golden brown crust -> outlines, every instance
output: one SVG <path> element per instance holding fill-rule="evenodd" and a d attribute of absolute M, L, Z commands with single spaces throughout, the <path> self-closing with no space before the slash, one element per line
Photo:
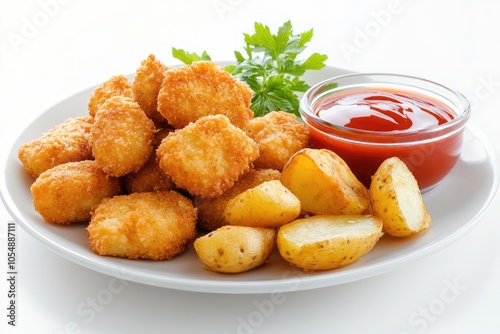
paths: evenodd
<path fill-rule="evenodd" d="M 33 177 L 36 178 L 43 172 L 53 167 L 63 163 L 86 160 L 92 159 L 92 150 L 89 142 L 90 136 L 90 130 L 93 120 L 90 116 L 82 117 L 70 118 L 43 134 L 38 138 L 30 142 L 21 145 L 18 151 L 18 157 L 22 163 L 25 171 Z"/>
<path fill-rule="evenodd" d="M 162 142 L 157 150 L 160 167 L 173 181 L 177 187 L 187 190 L 190 194 L 205 197 L 217 197 L 232 186 L 237 179 L 252 167 L 252 163 L 258 156 L 258 149 L 256 144 L 240 129 L 231 124 L 226 116 L 220 115 L 206 116 L 187 126 L 168 135 Z"/>
<path fill-rule="evenodd" d="M 280 172 L 272 169 L 251 169 L 239 178 L 234 185 L 220 196 L 215 198 L 204 198 L 197 195 L 194 199 L 194 203 L 198 210 L 198 226 L 203 229 L 210 230 L 214 230 L 220 227 L 228 224 L 224 218 L 223 213 L 227 203 L 233 198 L 246 190 L 254 187 L 264 182 L 272 180 L 280 180 Z"/>
<path fill-rule="evenodd" d="M 167 123 L 166 119 L 157 111 L 157 99 L 165 74 L 165 72 L 168 68 L 151 53 L 146 59 L 142 61 L 140 66 L 137 68 L 134 79 L 132 83 L 132 89 L 135 99 L 147 116 L 158 126 L 165 126 Z"/>
<path fill-rule="evenodd" d="M 98 86 L 93 92 L 90 96 L 88 104 L 88 110 L 90 116 L 94 117 L 101 105 L 109 98 L 113 96 L 122 96 L 131 98 L 135 98 L 132 90 L 132 86 L 128 79 L 123 75 L 115 75 L 109 79 Z"/>
<path fill-rule="evenodd" d="M 94 161 L 80 161 L 61 164 L 44 172 L 35 180 L 30 189 L 33 197 L 33 203 L 36 210 L 46 221 L 61 224 L 67 224 L 79 222 L 86 222 L 90 220 L 90 213 L 93 206 L 99 203 L 102 199 L 116 195 L 122 194 L 121 183 L 119 179 L 108 176 L 99 169 Z"/>
<path fill-rule="evenodd" d="M 137 193 L 129 195 L 116 196 L 105 200 L 97 206 L 93 212 L 91 221 L 87 229 L 90 246 L 97 255 L 123 257 L 134 259 L 168 260 L 183 252 L 188 242 L 195 238 L 196 210 L 189 199 L 174 191 L 150 193 Z"/>
<path fill-rule="evenodd" d="M 229 118 L 232 124 L 240 128 L 244 128 L 253 116 L 253 112 L 249 109 L 253 92 L 246 83 L 241 82 L 215 63 L 208 61 L 199 61 L 190 65 L 166 71 L 164 80 L 158 96 L 158 111 L 167 119 L 169 124 L 175 128 L 182 128 L 202 117 L 208 115 L 223 114 Z"/>
<path fill-rule="evenodd" d="M 112 176 L 119 177 L 130 173 L 139 171 L 147 161 L 153 149 L 153 140 L 156 129 L 153 123 L 144 113 L 136 102 L 132 99 L 120 96 L 115 96 L 108 99 L 100 108 L 95 116 L 94 123 L 91 128 L 91 143 L 94 156 L 97 164 L 106 173 Z"/>
<path fill-rule="evenodd" d="M 308 131 L 306 125 L 297 120 L 293 114 L 281 111 L 275 111 L 265 115 L 265 116 L 252 119 L 246 129 L 248 135 L 256 142 L 259 147 L 259 158 L 254 162 L 255 168 L 269 168 L 276 169 L 281 171 L 292 155 L 296 152 L 308 146 Z"/>

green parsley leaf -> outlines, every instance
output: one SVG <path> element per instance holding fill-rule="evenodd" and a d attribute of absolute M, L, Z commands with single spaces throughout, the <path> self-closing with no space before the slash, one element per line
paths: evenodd
<path fill-rule="evenodd" d="M 296 93 L 304 93 L 310 86 L 300 78 L 309 70 L 318 70 L 324 67 L 328 57 L 324 54 L 314 53 L 305 59 L 299 60 L 298 56 L 306 49 L 306 44 L 311 41 L 313 34 L 313 29 L 298 34 L 294 34 L 291 22 L 287 20 L 278 30 L 276 34 L 272 33 L 269 27 L 258 22 L 254 23 L 254 34 L 244 33 L 244 52 L 235 51 L 236 65 L 230 65 L 224 68 L 238 79 L 247 83 L 254 92 L 251 107 L 256 117 L 265 115 L 269 112 L 281 110 L 293 113 L 299 117 L 299 99 Z M 210 60 L 210 56 L 204 51 L 202 56 L 173 48 L 172 55 L 187 64 L 199 60 Z"/>

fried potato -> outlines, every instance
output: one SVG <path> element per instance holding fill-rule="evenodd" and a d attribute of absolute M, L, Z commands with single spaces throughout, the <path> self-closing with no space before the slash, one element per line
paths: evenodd
<path fill-rule="evenodd" d="M 259 148 L 259 158 L 254 162 L 255 168 L 269 168 L 281 171 L 293 154 L 302 149 L 308 147 L 308 131 L 306 125 L 297 120 L 293 114 L 281 111 L 273 111 L 261 117 L 257 117 L 250 120 L 246 129 L 247 135 L 256 142 Z"/>
<path fill-rule="evenodd" d="M 237 80 L 223 68 L 211 61 L 199 61 L 183 67 L 170 69 L 166 72 L 158 97 L 158 110 L 167 120 L 170 125 L 177 129 L 182 128 L 202 117 L 209 115 L 222 114 L 228 117 L 232 124 L 240 128 L 244 128 L 253 116 L 253 112 L 249 109 L 253 92 L 247 84 Z"/>
<path fill-rule="evenodd" d="M 370 187 L 371 201 L 371 209 L 374 215 L 381 217 L 384 223 L 384 230 L 387 234 L 398 237 L 412 236 L 428 228 L 431 218 L 427 212 L 422 196 L 415 178 L 403 161 L 396 157 L 385 159 L 373 176 Z"/>
<path fill-rule="evenodd" d="M 285 224 L 296 218 L 301 213 L 301 208 L 299 199 L 285 187 L 282 184 L 279 180 L 273 180 L 264 182 L 253 188 L 251 188 L 241 193 L 230 200 L 225 207 L 223 215 L 224 219 L 231 225 L 275 228 Z"/>
<path fill-rule="evenodd" d="M 252 163 L 258 156 L 258 146 L 242 130 L 232 125 L 227 117 L 222 115 L 204 116 L 191 124 L 168 135 L 162 142 L 157 150 L 160 168 L 170 177 L 177 187 L 187 190 L 190 194 L 205 197 L 217 197 L 234 185 L 240 176 L 253 167 Z"/>
<path fill-rule="evenodd" d="M 123 257 L 133 259 L 169 260 L 184 251 L 187 243 L 195 238 L 196 210 L 193 206 L 191 201 L 176 191 L 166 191 L 153 193 L 136 193 L 129 195 L 123 195 L 103 200 L 93 211 L 91 220 L 87 230 L 90 246 L 97 255 Z"/>
<path fill-rule="evenodd" d="M 229 201 L 237 195 L 266 181 L 273 180 L 279 180 L 280 176 L 280 172 L 272 169 L 251 169 L 240 177 L 231 188 L 226 191 L 220 196 L 213 198 L 207 198 L 199 196 L 194 196 L 194 203 L 198 210 L 198 226 L 199 228 L 211 231 L 228 224 L 223 215 L 226 206 Z"/>
<path fill-rule="evenodd" d="M 325 149 L 313 149 L 307 148 L 299 151 L 291 158 L 282 171 L 281 180 L 284 186 L 291 190 L 300 200 L 303 213 L 316 214 L 361 214 L 366 210 L 370 202 L 369 192 L 363 185 L 354 175 L 346 163 L 337 155 L 333 152 Z"/>
<path fill-rule="evenodd" d="M 94 161 L 82 161 L 78 162 L 70 162 L 56 166 L 42 173 L 35 181 L 30 188 L 33 198 L 33 203 L 36 210 L 46 221 L 59 224 L 67 224 L 79 222 L 89 222 L 91 215 L 91 209 L 105 198 L 121 194 L 122 192 L 121 183 L 119 179 L 106 175 L 97 165 Z"/>
<path fill-rule="evenodd" d="M 113 96 L 122 96 L 130 98 L 135 98 L 132 90 L 132 86 L 128 79 L 123 75 L 115 75 L 106 81 L 100 84 L 93 92 L 90 96 L 88 104 L 88 110 L 90 116 L 94 117 L 101 105 L 109 98 Z"/>
<path fill-rule="evenodd" d="M 355 262 L 372 249 L 382 235 L 382 219 L 375 216 L 355 215 L 318 215 L 293 221 L 280 227 L 277 236 L 277 246 L 280 254 L 286 261 L 306 271 L 315 270 L 327 270 L 342 267 Z"/>
<path fill-rule="evenodd" d="M 142 61 L 140 66 L 136 70 L 135 76 L 131 87 L 136 101 L 148 117 L 158 126 L 165 126 L 167 123 L 166 119 L 157 111 L 157 99 L 166 71 L 169 68 L 161 62 L 151 53 L 146 59 Z"/>
<path fill-rule="evenodd" d="M 275 244 L 276 234 L 276 229 L 240 226 L 232 226 L 226 225 L 195 240 L 194 247 L 198 257 L 203 264 L 211 271 L 225 273 L 239 273 L 247 271 L 257 267 L 265 263 L 271 254 Z"/>
<path fill-rule="evenodd" d="M 153 149 L 153 142 L 154 134 L 156 130 L 154 124 L 145 114 L 134 100 L 120 96 L 113 96 L 107 100 L 99 109 L 94 118 L 94 122 L 91 128 L 91 137 L 92 152 L 99 167 L 106 173 L 115 177 L 120 177 L 130 173 L 139 171 L 148 160 Z"/>
<path fill-rule="evenodd" d="M 22 163 L 26 172 L 36 179 L 41 173 L 57 165 L 68 162 L 73 162 L 92 159 L 92 149 L 90 143 L 90 129 L 93 122 L 92 116 L 82 117 L 70 118 L 43 134 L 38 138 L 31 141 L 20 146 L 18 153 L 18 157 Z"/>

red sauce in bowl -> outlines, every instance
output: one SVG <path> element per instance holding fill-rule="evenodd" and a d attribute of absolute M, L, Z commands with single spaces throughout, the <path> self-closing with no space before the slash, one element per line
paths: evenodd
<path fill-rule="evenodd" d="M 434 127 L 445 123 L 456 117 L 455 113 L 437 101 L 431 101 L 416 95 L 401 91 L 385 91 L 361 90 L 359 91 L 335 95 L 323 100 L 315 106 L 314 113 L 320 118 L 332 124 L 338 125 L 353 129 L 386 132 L 408 130 L 419 130 Z"/>
<path fill-rule="evenodd" d="M 464 125 L 469 115 L 468 104 L 465 99 L 464 107 L 467 111 L 459 115 L 452 105 L 448 105 L 437 98 L 431 97 L 437 95 L 420 93 L 419 89 L 370 86 L 340 90 L 330 94 L 316 94 L 314 90 L 303 98 L 301 109 L 308 108 L 307 112 L 301 111 L 302 117 L 310 130 L 310 143 L 313 148 L 328 148 L 343 158 L 360 181 L 368 187 L 371 181 L 371 177 L 382 162 L 389 157 L 396 156 L 403 160 L 414 175 L 422 191 L 426 191 L 439 183 L 450 171 L 457 162 L 461 149 Z"/>

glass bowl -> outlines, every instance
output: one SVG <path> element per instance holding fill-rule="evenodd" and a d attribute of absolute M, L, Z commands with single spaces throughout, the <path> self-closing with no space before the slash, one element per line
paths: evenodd
<path fill-rule="evenodd" d="M 397 74 L 375 73 L 358 73 L 334 77 L 321 82 L 311 87 L 302 97 L 300 103 L 300 114 L 309 129 L 311 147 L 316 148 L 324 148 L 332 150 L 345 160 L 359 180 L 368 187 L 372 176 L 382 161 L 389 157 L 396 156 L 403 160 L 415 177 L 422 192 L 427 191 L 437 185 L 453 168 L 459 157 L 466 123 L 470 116 L 470 104 L 462 94 L 443 85 L 421 78 Z M 429 104 L 445 110 L 451 116 L 448 120 L 436 123 L 425 123 L 406 128 L 376 129 L 372 118 L 363 120 L 367 126 L 362 128 L 334 122 L 327 112 L 344 113 L 340 119 L 350 119 L 349 113 L 359 116 L 358 102 L 349 105 L 348 101 L 356 96 L 365 92 L 367 96 L 387 93 L 402 96 Z M 332 101 L 346 97 L 341 108 L 336 107 L 326 110 L 324 106 L 336 104 Z M 393 100 L 389 98 L 382 103 L 390 109 L 401 109 L 401 105 L 391 105 Z M 403 102 L 403 114 L 413 116 L 417 114 L 416 110 L 406 108 Z M 390 122 L 398 122 L 391 118 Z"/>

